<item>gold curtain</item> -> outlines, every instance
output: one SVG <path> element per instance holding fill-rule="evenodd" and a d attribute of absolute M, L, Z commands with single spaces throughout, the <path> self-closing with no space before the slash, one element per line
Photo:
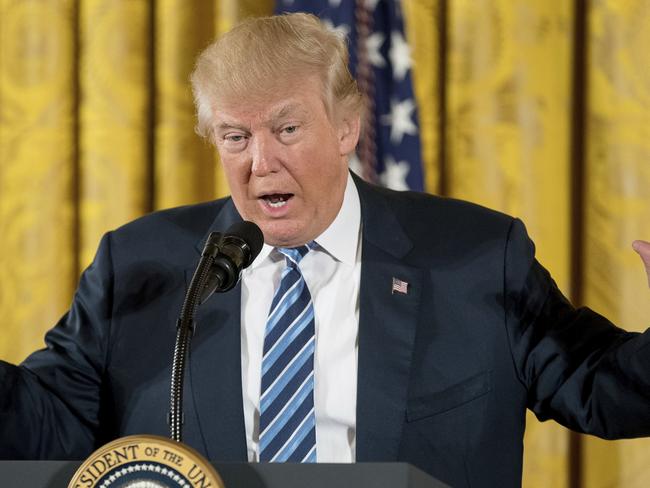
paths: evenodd
<path fill-rule="evenodd" d="M 427 191 L 474 201 L 522 217 L 537 245 L 538 255 L 565 293 L 601 312 L 626 329 L 642 330 L 648 325 L 650 302 L 642 267 L 629 245 L 633 238 L 650 239 L 650 59 L 645 52 L 650 42 L 650 3 L 646 0 L 402 0 L 407 34 L 413 47 L 415 91 L 418 100 Z M 214 151 L 193 133 L 195 123 L 188 76 L 197 53 L 214 37 L 245 16 L 271 13 L 272 0 L 0 0 L 0 317 L 0 358 L 16 362 L 42 344 L 42 334 L 67 308 L 80 270 L 89 263 L 102 233 L 151 210 L 214 198 L 228 192 Z M 525 446 L 524 486 L 646 486 L 650 480 L 646 459 L 650 440 L 606 442 L 584 437 L 580 442 L 581 465 L 571 465 L 569 432 L 552 423 L 541 424 L 529 415 Z"/>
<path fill-rule="evenodd" d="M 64 0 L 47 2 L 0 0 L 0 314 L 2 321 L 0 328 L 0 357 L 13 361 L 22 359 L 26 353 L 42 343 L 42 334 L 63 311 L 68 303 L 76 281 L 74 243 L 76 209 L 72 198 L 75 176 L 74 108 L 75 104 L 74 57 L 75 30 L 73 0 Z"/>
<path fill-rule="evenodd" d="M 447 15 L 448 42 L 446 131 L 448 180 L 447 193 L 452 196 L 477 202 L 522 218 L 536 243 L 538 257 L 549 269 L 564 292 L 569 292 L 570 210 L 570 119 L 572 24 L 573 10 L 569 2 L 490 0 L 463 0 L 449 3 Z M 555 423 L 540 424 L 529 412 L 525 442 L 525 486 L 568 486 L 568 433 Z"/>
<path fill-rule="evenodd" d="M 650 302 L 642 265 L 629 245 L 634 238 L 650 239 L 650 58 L 646 53 L 650 40 L 650 2 L 531 0 L 403 0 L 409 38 L 414 48 L 416 93 L 420 107 L 423 148 L 428 190 L 466 199 L 522 217 L 536 243 L 538 256 L 567 295 L 594 308 L 629 330 L 645 330 L 650 316 Z M 650 483 L 650 469 L 646 463 L 650 440 L 606 442 L 587 436 L 571 443 L 568 431 L 553 423 L 542 424 L 529 414 L 525 445 L 523 486 L 642 487 Z"/>
<path fill-rule="evenodd" d="M 113 228 L 150 210 L 148 181 L 149 177 L 149 140 L 151 129 L 149 106 L 149 89 L 151 85 L 150 30 L 151 5 L 145 0 L 88 0 L 81 2 L 78 20 L 79 38 L 78 50 L 79 96 L 79 244 L 80 248 L 79 265 L 84 267 L 93 257 L 99 237 L 108 229 Z"/>
<path fill-rule="evenodd" d="M 584 302 L 628 330 L 644 331 L 650 323 L 650 301 L 645 283 L 645 274 L 630 247 L 630 241 L 641 236 L 650 237 L 650 57 L 647 50 L 650 45 L 650 1 L 635 1 L 593 0 L 588 15 L 588 48 L 585 191 Z M 585 486 L 597 488 L 612 487 L 640 488 L 650 486 L 650 439 L 607 442 L 598 439 L 584 437 Z"/>

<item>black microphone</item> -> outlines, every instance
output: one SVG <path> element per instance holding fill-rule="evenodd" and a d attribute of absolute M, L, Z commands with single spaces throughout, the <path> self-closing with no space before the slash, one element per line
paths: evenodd
<path fill-rule="evenodd" d="M 263 247 L 263 235 L 258 226 L 251 222 L 243 221 L 233 225 L 223 234 L 213 231 L 209 236 L 185 297 L 177 324 L 177 333 L 172 366 L 170 410 L 168 420 L 170 427 L 170 437 L 177 442 L 182 442 L 184 368 L 194 328 L 194 315 L 199 305 L 212 295 L 215 291 L 222 292 L 232 289 L 239 279 L 242 269 L 250 265 Z"/>
<path fill-rule="evenodd" d="M 226 292 L 233 288 L 238 281 L 242 270 L 251 264 L 261 250 L 264 242 L 262 232 L 256 224 L 248 221 L 244 221 L 233 224 L 224 234 L 212 232 L 208 238 L 201 256 L 212 256 L 213 263 L 208 272 L 208 276 L 200 297 L 199 304 L 204 303 L 214 292 Z"/>

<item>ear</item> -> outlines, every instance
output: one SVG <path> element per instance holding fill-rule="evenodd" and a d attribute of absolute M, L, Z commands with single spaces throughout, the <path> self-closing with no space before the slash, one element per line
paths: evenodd
<path fill-rule="evenodd" d="M 339 152 L 341 156 L 346 156 L 353 152 L 359 140 L 360 126 L 360 115 L 356 114 L 351 114 L 348 116 L 343 118 L 339 124 L 338 129 Z"/>

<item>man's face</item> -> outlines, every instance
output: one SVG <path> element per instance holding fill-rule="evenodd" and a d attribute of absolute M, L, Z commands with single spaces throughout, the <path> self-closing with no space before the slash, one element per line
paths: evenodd
<path fill-rule="evenodd" d="M 244 219 L 255 222 L 261 229 L 267 244 L 282 247 L 293 247 L 307 243 L 322 233 L 335 218 L 341 206 L 347 178 L 347 156 L 354 148 L 358 139 L 359 122 L 357 116 L 334 123 L 328 118 L 319 81 L 315 76 L 302 79 L 298 87 L 284 91 L 263 101 L 220 100 L 214 115 L 214 136 L 235 205 Z"/>

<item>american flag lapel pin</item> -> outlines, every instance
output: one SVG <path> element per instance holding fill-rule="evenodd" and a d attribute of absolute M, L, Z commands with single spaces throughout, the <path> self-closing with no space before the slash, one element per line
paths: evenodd
<path fill-rule="evenodd" d="M 408 282 L 393 277 L 392 279 L 392 283 L 391 294 L 393 294 L 397 293 L 406 295 L 408 292 Z"/>

